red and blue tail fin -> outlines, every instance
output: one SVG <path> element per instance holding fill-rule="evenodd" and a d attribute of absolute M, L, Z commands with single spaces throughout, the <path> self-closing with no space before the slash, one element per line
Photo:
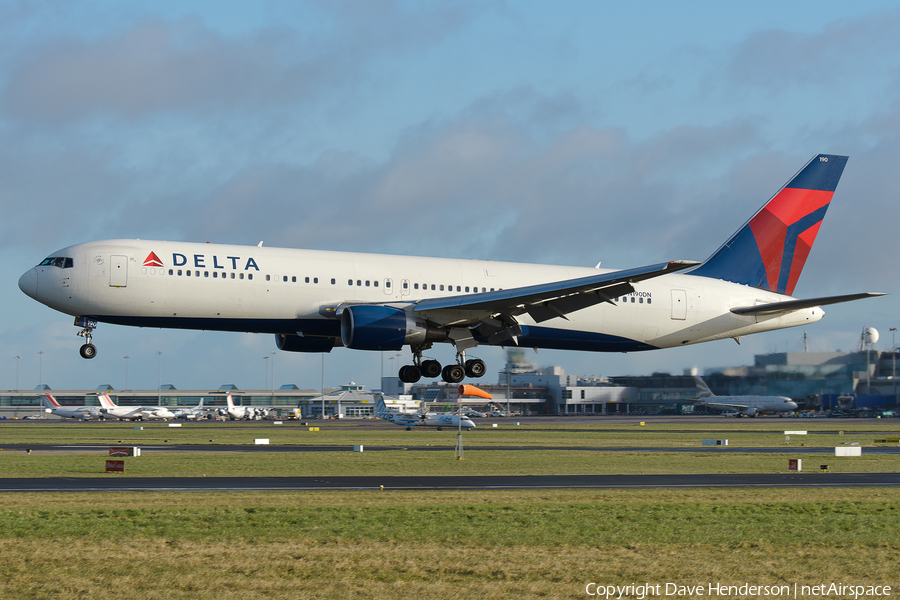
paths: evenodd
<path fill-rule="evenodd" d="M 798 173 L 710 258 L 690 273 L 715 278 L 788 295 L 792 294 L 847 161 L 849 157 L 821 154 L 816 156 Z"/>

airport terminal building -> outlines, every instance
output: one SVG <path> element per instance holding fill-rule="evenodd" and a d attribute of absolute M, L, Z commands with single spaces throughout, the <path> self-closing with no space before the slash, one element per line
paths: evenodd
<path fill-rule="evenodd" d="M 479 387 L 494 396 L 491 401 L 474 397 L 460 397 L 458 385 L 430 381 L 407 385 L 395 377 L 384 377 L 380 385 L 385 394 L 413 406 L 424 400 L 431 411 L 442 412 L 464 407 L 474 410 L 527 415 L 608 414 L 664 414 L 703 413 L 706 409 L 691 404 L 697 395 L 692 373 L 680 374 L 656 373 L 646 376 L 582 377 L 566 374 L 561 367 L 539 368 L 522 360 L 524 355 L 513 350 L 496 383 L 477 382 Z M 754 365 L 707 370 L 701 374 L 713 392 L 719 395 L 784 395 L 800 403 L 801 409 L 819 412 L 837 409 L 862 413 L 892 411 L 899 408 L 895 353 L 871 351 L 843 353 L 775 353 L 755 356 Z M 225 408 L 225 394 L 231 393 L 236 405 L 271 408 L 271 418 L 373 418 L 376 396 L 361 385 L 352 383 L 336 389 L 317 390 L 301 389 L 291 384 L 268 390 L 241 390 L 230 384 L 207 390 L 178 390 L 168 384 L 157 390 L 117 390 L 105 385 L 93 390 L 49 390 L 62 406 L 99 405 L 97 394 L 104 391 L 120 406 L 162 405 L 171 408 L 195 407 L 201 400 L 215 414 Z M 37 390 L 0 390 L 0 417 L 15 418 L 44 416 Z"/>

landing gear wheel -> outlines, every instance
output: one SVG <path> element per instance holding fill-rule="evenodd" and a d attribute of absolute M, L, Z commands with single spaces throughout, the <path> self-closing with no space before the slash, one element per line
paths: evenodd
<path fill-rule="evenodd" d="M 485 375 L 486 371 L 486 364 L 480 359 L 474 359 L 470 360 L 466 360 L 465 367 L 466 376 L 472 378 L 479 378 Z"/>
<path fill-rule="evenodd" d="M 435 360 L 426 360 L 421 363 L 421 371 L 423 376 L 427 378 L 435 378 L 441 375 L 442 368 L 439 362 Z"/>
<path fill-rule="evenodd" d="M 457 364 L 452 364 L 444 367 L 442 371 L 442 379 L 448 383 L 460 383 L 465 377 L 465 369 L 461 366 Z"/>
<path fill-rule="evenodd" d="M 83 358 L 87 359 L 91 359 L 95 357 L 97 353 L 96 347 L 92 343 L 88 343 L 80 346 L 80 354 Z"/>
<path fill-rule="evenodd" d="M 399 377 L 402 382 L 407 383 L 417 383 L 421 378 L 421 369 L 415 365 L 407 365 L 402 367 L 399 372 Z"/>

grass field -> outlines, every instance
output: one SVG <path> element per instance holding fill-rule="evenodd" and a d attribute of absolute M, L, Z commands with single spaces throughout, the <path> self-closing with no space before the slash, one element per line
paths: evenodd
<path fill-rule="evenodd" d="M 834 583 L 900 586 L 896 565 L 900 488 L 823 489 L 592 490 L 441 492 L 362 491 L 354 492 L 0 494 L 0 598 L 154 598 L 165 599 L 310 598 L 588 598 L 587 583 L 680 585 L 811 584 Z M 351 444 L 360 432 L 397 446 L 414 434 L 417 444 L 449 445 L 449 450 L 428 451 L 152 454 L 127 459 L 128 475 L 224 475 L 396 474 L 409 472 L 474 473 L 784 472 L 788 456 L 766 454 L 632 453 L 566 450 L 468 450 L 464 461 L 452 460 L 453 432 L 357 431 L 320 431 L 314 443 Z M 103 453 L 39 455 L 0 451 L 3 476 L 97 476 Z M 135 432 L 131 426 L 97 432 L 89 425 L 38 427 L 0 427 L 0 439 L 9 444 L 11 429 L 35 442 L 54 443 L 59 432 L 115 443 L 127 433 L 157 435 L 154 429 Z M 555 431 L 487 431 L 485 445 L 515 445 L 577 446 L 585 432 L 562 429 Z M 591 434 L 616 436 L 624 446 L 650 446 L 657 435 L 687 435 L 683 443 L 696 445 L 699 437 L 718 437 L 699 427 L 686 434 L 640 429 Z M 864 454 L 860 459 L 826 459 L 833 469 L 900 472 L 896 457 Z M 200 435 L 195 443 L 233 439 L 276 436 L 255 428 L 225 427 L 193 433 L 187 426 L 177 434 Z M 764 432 L 757 421 L 727 434 L 750 446 L 785 445 L 783 432 Z M 871 421 L 864 433 L 810 434 L 808 444 L 832 446 L 831 437 L 872 446 Z M 278 434 L 293 437 L 312 437 L 298 427 Z M 540 443 L 526 442 L 532 435 L 547 438 Z M 809 455 L 816 467 L 822 456 Z"/>
<path fill-rule="evenodd" d="M 637 419 L 630 423 L 612 423 L 601 421 L 596 424 L 560 425 L 551 428 L 537 425 L 515 426 L 513 418 L 496 429 L 483 425 L 465 433 L 465 444 L 475 446 L 600 446 L 697 447 L 704 438 L 728 438 L 730 446 L 835 446 L 847 442 L 858 442 L 863 446 L 874 445 L 874 439 L 900 435 L 900 419 L 835 420 L 827 419 L 721 419 L 707 423 L 655 424 L 647 420 L 642 427 Z M 255 438 L 269 438 L 271 445 L 384 445 L 393 446 L 438 444 L 453 447 L 456 432 L 427 429 L 408 431 L 398 427 L 337 424 L 332 421 L 312 424 L 320 431 L 309 431 L 310 427 L 292 421 L 279 426 L 268 423 L 184 423 L 182 427 L 171 428 L 165 423 L 138 424 L 114 423 L 44 423 L 32 422 L 0 423 L 0 444 L 39 443 L 131 445 L 190 444 L 252 444 Z M 807 436 L 791 436 L 790 442 L 785 441 L 784 430 L 808 430 Z"/>
<path fill-rule="evenodd" d="M 139 457 L 125 458 L 125 474 L 131 477 L 210 477 L 249 476 L 272 477 L 390 475 L 472 475 L 619 474 L 688 473 L 769 473 L 788 472 L 788 458 L 802 458 L 805 471 L 817 471 L 820 464 L 828 464 L 830 472 L 900 472 L 900 455 L 865 454 L 860 457 L 839 457 L 817 454 L 719 453 L 616 452 L 561 450 L 530 450 L 517 452 L 498 450 L 465 451 L 465 460 L 455 460 L 453 448 L 433 451 L 306 452 L 298 453 L 256 452 L 248 453 L 146 453 Z M 121 477 L 118 473 L 105 473 L 107 452 L 70 454 L 32 454 L 0 452 L 3 477 Z"/>

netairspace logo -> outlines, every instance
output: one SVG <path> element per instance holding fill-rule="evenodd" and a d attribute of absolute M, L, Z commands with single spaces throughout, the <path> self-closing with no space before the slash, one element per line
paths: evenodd
<path fill-rule="evenodd" d="M 586 585 L 585 592 L 588 596 L 602 598 L 620 600 L 627 598 L 637 600 L 646 600 L 650 598 L 671 598 L 737 596 L 744 596 L 758 598 L 795 598 L 846 597 L 858 599 L 891 597 L 892 586 L 876 585 L 861 585 L 838 583 L 826 583 L 807 585 L 797 583 L 789 584 L 770 585 L 745 583 L 736 585 L 713 583 L 699 583 L 695 585 L 686 585 L 674 583 L 615 585 L 591 582 Z"/>

